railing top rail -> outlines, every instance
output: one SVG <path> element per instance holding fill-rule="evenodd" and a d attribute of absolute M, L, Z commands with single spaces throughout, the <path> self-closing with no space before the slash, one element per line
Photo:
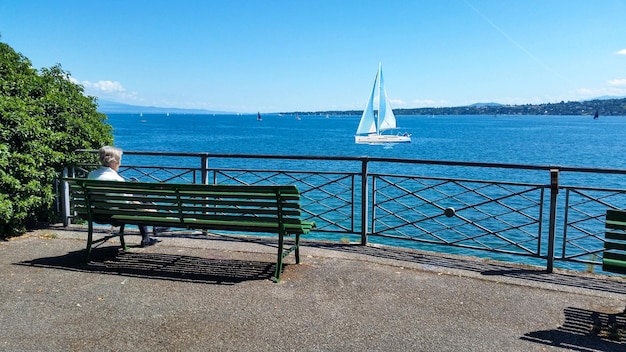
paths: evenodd
<path fill-rule="evenodd" d="M 585 167 L 576 167 L 556 165 L 509 164 L 505 163 L 476 162 L 443 160 L 413 159 L 364 156 L 328 156 L 294 155 L 252 154 L 231 154 L 199 152 L 162 152 L 140 151 L 124 151 L 124 154 L 131 155 L 160 156 L 185 157 L 239 158 L 258 159 L 306 160 L 345 161 L 396 163 L 418 164 L 448 166 L 457 166 L 487 168 L 516 169 L 543 171 L 557 170 L 563 172 L 599 173 L 626 174 L 626 169 L 599 168 Z M 81 149 L 76 152 L 89 152 L 96 153 L 98 150 Z"/>

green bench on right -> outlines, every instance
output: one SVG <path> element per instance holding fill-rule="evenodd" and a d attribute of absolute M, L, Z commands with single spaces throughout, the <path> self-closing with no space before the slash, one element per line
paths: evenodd
<path fill-rule="evenodd" d="M 613 272 L 617 273 L 626 274 L 626 211 L 620 210 L 612 210 L 607 210 L 606 217 L 606 223 L 605 240 L 603 258 L 603 265 L 602 270 L 609 272 Z"/>

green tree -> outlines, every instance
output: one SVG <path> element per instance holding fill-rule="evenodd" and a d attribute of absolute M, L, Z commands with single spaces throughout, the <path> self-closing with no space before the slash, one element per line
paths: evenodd
<path fill-rule="evenodd" d="M 84 96 L 83 86 L 70 82 L 70 74 L 62 70 L 59 64 L 39 71 L 33 68 L 30 61 L 23 55 L 14 51 L 9 45 L 0 42 L 0 238 L 21 233 L 36 222 L 52 220 L 55 214 L 53 208 L 55 195 L 53 186 L 63 167 L 82 161 L 85 156 L 74 151 L 78 149 L 96 149 L 103 145 L 112 143 L 112 127 L 106 123 L 106 115 L 97 112 L 96 97 Z"/>

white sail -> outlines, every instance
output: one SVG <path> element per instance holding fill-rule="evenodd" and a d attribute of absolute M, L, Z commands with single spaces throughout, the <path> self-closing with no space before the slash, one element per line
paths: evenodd
<path fill-rule="evenodd" d="M 387 93 L 384 84 L 381 63 L 379 67 L 369 99 L 364 110 L 356 132 L 355 143 L 366 143 L 370 144 L 387 143 L 402 143 L 411 142 L 411 137 L 407 134 L 398 135 L 382 134 L 383 131 L 396 129 L 396 119 L 387 97 Z M 375 95 L 378 95 L 378 115 L 375 114 L 374 105 Z"/>
<path fill-rule="evenodd" d="M 375 80 L 371 94 L 364 110 L 359 124 L 356 133 L 360 134 L 377 133 L 376 120 L 374 110 L 374 99 L 378 77 L 378 72 Z"/>
<path fill-rule="evenodd" d="M 379 99 L 378 130 L 381 131 L 393 129 L 396 129 L 396 119 L 390 104 L 388 100 L 387 95 L 386 88 L 384 87 L 384 83 L 382 71 L 382 65 L 379 68 Z"/>

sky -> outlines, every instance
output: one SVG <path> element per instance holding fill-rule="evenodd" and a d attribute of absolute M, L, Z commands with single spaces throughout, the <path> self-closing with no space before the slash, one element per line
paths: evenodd
<path fill-rule="evenodd" d="M 0 40 L 28 58 L 36 70 L 60 64 L 75 82 L 83 85 L 86 94 L 104 100 L 136 105 L 201 109 L 232 112 L 268 112 L 360 110 L 365 107 L 380 62 L 383 68 L 386 88 L 393 108 L 448 107 L 490 102 L 519 105 L 585 100 L 606 96 L 626 97 L 626 0 L 377 0 L 113 0 L 99 1 L 69 0 L 0 0 Z"/>

